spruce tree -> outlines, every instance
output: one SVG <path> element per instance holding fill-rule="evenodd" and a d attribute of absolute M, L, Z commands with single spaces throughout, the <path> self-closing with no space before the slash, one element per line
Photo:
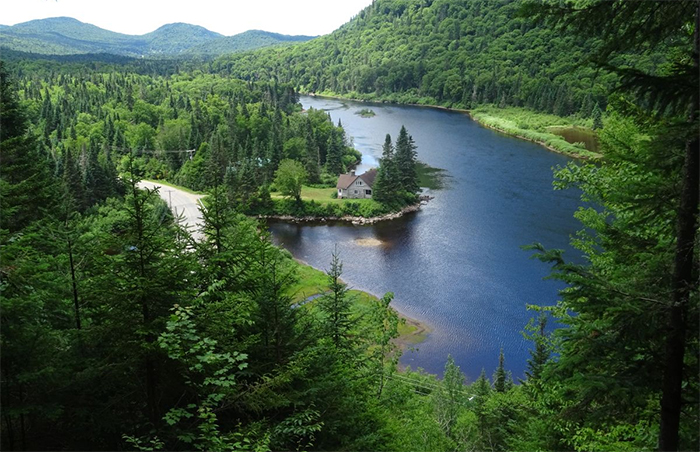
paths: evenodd
<path fill-rule="evenodd" d="M 550 353 L 546 343 L 547 337 L 545 331 L 547 320 L 546 314 L 543 311 L 538 318 L 537 332 L 530 337 L 535 343 L 535 349 L 530 351 L 531 358 L 527 360 L 528 366 L 525 372 L 527 378 L 526 383 L 533 383 L 537 381 L 541 378 L 542 372 L 546 363 L 549 359 Z"/>
<path fill-rule="evenodd" d="M 395 160 L 396 179 L 398 183 L 398 189 L 402 192 L 414 195 L 420 191 L 418 184 L 418 180 L 416 166 L 417 159 L 416 146 L 411 136 L 407 133 L 406 129 L 403 125 L 396 142 L 394 162 Z"/>
<path fill-rule="evenodd" d="M 603 128 L 602 115 L 602 111 L 598 103 L 596 103 L 592 110 L 593 128 L 595 130 L 597 130 Z"/>
<path fill-rule="evenodd" d="M 457 421 L 460 406 L 464 401 L 464 386 L 466 379 L 464 375 L 456 364 L 451 355 L 449 355 L 444 369 L 443 379 L 435 395 L 435 406 L 438 422 L 447 436 L 454 439 L 454 428 Z"/>
<path fill-rule="evenodd" d="M 335 129 L 332 129 L 328 140 L 326 162 L 326 171 L 332 175 L 340 175 L 343 171 L 343 164 L 342 160 L 343 154 L 343 145 L 341 133 Z"/>
<path fill-rule="evenodd" d="M 50 208 L 54 203 L 52 189 L 55 185 L 55 181 L 51 176 L 47 159 L 39 152 L 37 144 L 34 139 L 27 135 L 27 124 L 25 111 L 20 105 L 15 84 L 10 79 L 4 67 L 4 63 L 0 60 L 0 229 L 15 232 L 21 229 L 42 216 L 42 209 Z"/>
<path fill-rule="evenodd" d="M 373 188 L 373 198 L 379 202 L 386 203 L 390 203 L 394 202 L 398 193 L 398 185 L 397 174 L 394 156 L 394 148 L 392 143 L 391 136 L 387 133 L 382 150 L 382 156 Z"/>
<path fill-rule="evenodd" d="M 501 348 L 499 356 L 499 363 L 498 367 L 493 376 L 493 383 L 494 389 L 498 392 L 505 392 L 507 388 L 507 375 L 506 371 L 504 367 L 504 358 L 503 349 Z"/>
<path fill-rule="evenodd" d="M 341 281 L 343 264 L 340 260 L 337 247 L 332 254 L 331 264 L 330 269 L 326 270 L 329 293 L 323 296 L 319 301 L 319 308 L 323 312 L 325 319 L 324 323 L 326 332 L 338 349 L 344 348 L 348 348 L 348 339 L 349 333 L 352 323 L 350 319 L 350 309 L 352 301 L 348 295 L 348 289 L 346 284 Z"/>

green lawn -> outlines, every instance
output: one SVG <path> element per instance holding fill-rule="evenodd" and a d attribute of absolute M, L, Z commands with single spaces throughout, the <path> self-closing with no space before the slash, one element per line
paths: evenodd
<path fill-rule="evenodd" d="M 321 204 L 326 204 L 330 203 L 335 204 L 341 204 L 349 201 L 367 204 L 376 203 L 371 199 L 337 199 L 331 197 L 333 193 L 337 192 L 337 188 L 318 188 L 303 186 L 301 196 L 303 201 L 314 201 Z M 280 199 L 285 197 L 280 192 L 273 192 L 270 197 Z"/>
<path fill-rule="evenodd" d="M 299 280 L 288 289 L 288 294 L 292 296 L 292 302 L 298 303 L 314 295 L 324 293 L 328 290 L 328 286 L 327 275 L 322 271 L 293 260 Z M 422 342 L 430 331 L 427 327 L 416 320 L 399 316 L 403 319 L 398 326 L 399 337 L 394 341 L 403 349 Z M 378 299 L 374 295 L 358 290 L 350 290 L 348 295 L 355 300 L 357 313 L 360 313 L 369 307 L 369 303 Z M 314 301 L 312 301 L 305 306 L 309 307 L 313 305 Z"/>

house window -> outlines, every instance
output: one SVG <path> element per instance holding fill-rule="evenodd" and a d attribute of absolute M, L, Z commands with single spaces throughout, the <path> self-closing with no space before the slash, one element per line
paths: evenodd
<path fill-rule="evenodd" d="M 372 193 L 372 191 L 370 190 L 365 190 L 365 194 L 367 195 L 371 195 Z"/>
<path fill-rule="evenodd" d="M 354 194 L 357 194 L 359 192 L 356 190 L 354 190 Z"/>
<path fill-rule="evenodd" d="M 356 183 L 356 185 L 360 186 L 362 185 L 362 181 L 358 180 Z"/>

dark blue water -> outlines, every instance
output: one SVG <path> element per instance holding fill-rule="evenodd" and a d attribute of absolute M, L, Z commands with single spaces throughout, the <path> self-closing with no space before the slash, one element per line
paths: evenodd
<path fill-rule="evenodd" d="M 568 244 L 569 237 L 581 227 L 572 215 L 579 204 L 578 193 L 552 190 L 552 167 L 566 164 L 568 159 L 531 143 L 504 136 L 481 127 L 463 114 L 435 109 L 379 104 L 370 106 L 377 116 L 363 119 L 353 113 L 369 105 L 344 101 L 303 97 L 302 105 L 329 111 L 335 123 L 339 118 L 357 148 L 365 154 L 365 162 L 377 161 L 386 132 L 395 137 L 403 124 L 416 142 L 419 159 L 432 166 L 447 170 L 447 188 L 430 192 L 435 198 L 419 212 L 394 221 L 368 226 L 270 224 L 275 241 L 298 258 L 317 268 L 327 269 L 336 243 L 344 265 L 343 279 L 351 286 L 378 295 L 391 291 L 395 293 L 394 308 L 425 323 L 433 330 L 427 340 L 401 358 L 403 364 L 441 374 L 449 353 L 472 382 L 484 368 L 489 376 L 497 367 L 499 351 L 503 346 L 507 366 L 515 378 L 523 375 L 530 345 L 520 333 L 534 313 L 526 309 L 526 305 L 550 305 L 556 302 L 561 283 L 543 280 L 549 273 L 549 266 L 530 258 L 531 253 L 519 249 L 523 245 L 539 241 L 549 248 L 564 248 L 570 257 L 575 254 Z M 380 240 L 379 246 L 368 246 L 358 239 Z"/>

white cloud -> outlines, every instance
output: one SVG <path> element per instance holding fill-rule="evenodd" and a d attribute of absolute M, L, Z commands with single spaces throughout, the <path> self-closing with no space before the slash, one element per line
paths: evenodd
<path fill-rule="evenodd" d="M 208 29 L 228 36 L 252 29 L 258 29 L 285 34 L 300 35 L 317 35 L 329 33 L 348 21 L 373 0 L 194 0 L 189 1 L 177 0 L 0 0 L 0 24 L 12 25 L 30 20 L 62 16 L 72 17 L 108 30 L 129 34 L 145 34 L 165 24 L 176 22 L 183 22 L 202 26 Z"/>

